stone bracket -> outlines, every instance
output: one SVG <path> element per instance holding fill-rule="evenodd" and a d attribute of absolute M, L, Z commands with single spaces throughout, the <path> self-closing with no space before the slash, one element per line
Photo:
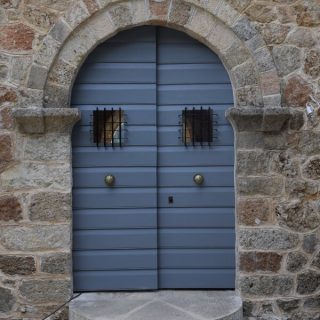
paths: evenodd
<path fill-rule="evenodd" d="M 75 108 L 17 108 L 13 110 L 13 115 L 18 125 L 20 132 L 30 134 L 39 134 L 49 132 L 71 132 L 72 129 L 75 123 L 80 120 L 80 111 Z"/>
<path fill-rule="evenodd" d="M 280 107 L 272 108 L 241 108 L 231 107 L 226 112 L 226 116 L 233 126 L 238 132 L 244 131 L 259 132 L 280 132 L 288 124 L 290 129 L 295 130 L 299 130 L 303 126 L 304 122 L 304 112 L 293 108 L 278 108 Z"/>

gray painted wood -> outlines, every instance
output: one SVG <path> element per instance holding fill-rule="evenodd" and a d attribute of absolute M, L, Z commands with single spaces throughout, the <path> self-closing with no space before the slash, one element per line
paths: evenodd
<path fill-rule="evenodd" d="M 74 285 L 76 291 L 133 290 L 164 288 L 233 288 L 235 275 L 234 184 L 234 160 L 233 131 L 224 114 L 233 103 L 233 96 L 229 77 L 219 58 L 201 43 L 177 31 L 149 26 L 123 32 L 97 47 L 90 55 L 79 73 L 73 89 L 72 104 L 81 110 L 82 118 L 73 131 L 73 180 L 74 234 L 73 238 L 74 254 Z M 97 109 L 123 108 L 126 120 L 126 139 L 122 148 L 97 148 L 90 137 L 92 110 Z M 211 146 L 183 146 L 181 136 L 181 114 L 184 107 L 211 107 L 215 115 L 217 138 Z M 105 187 L 104 178 L 108 173 L 116 176 L 116 184 L 112 187 Z M 193 177 L 197 172 L 206 176 L 203 186 L 194 185 Z"/>

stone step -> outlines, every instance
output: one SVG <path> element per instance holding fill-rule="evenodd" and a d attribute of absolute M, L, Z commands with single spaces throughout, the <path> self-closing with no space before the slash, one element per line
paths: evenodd
<path fill-rule="evenodd" d="M 69 320 L 172 320 L 242 320 L 242 299 L 233 291 L 210 291 L 162 290 L 164 291 L 146 292 L 127 292 L 105 293 L 85 293 L 71 302 L 69 308 Z"/>

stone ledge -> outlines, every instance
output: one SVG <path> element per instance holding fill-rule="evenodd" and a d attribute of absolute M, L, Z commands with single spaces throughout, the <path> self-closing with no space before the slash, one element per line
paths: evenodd
<path fill-rule="evenodd" d="M 240 108 L 232 107 L 226 111 L 226 116 L 230 121 L 238 132 L 242 131 L 267 132 L 281 132 L 287 123 L 290 129 L 297 130 L 301 128 L 304 123 L 304 115 L 303 111 L 290 108 Z"/>
<path fill-rule="evenodd" d="M 80 111 L 75 108 L 17 108 L 13 110 L 13 115 L 18 125 L 20 132 L 30 134 L 39 134 L 49 132 L 59 132 L 64 133 L 71 132 L 74 125 L 80 118 Z"/>

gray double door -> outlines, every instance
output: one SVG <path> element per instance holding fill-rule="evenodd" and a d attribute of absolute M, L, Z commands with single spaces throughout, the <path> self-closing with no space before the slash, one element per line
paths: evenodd
<path fill-rule="evenodd" d="M 224 115 L 225 110 L 233 104 L 232 89 L 228 75 L 218 57 L 206 47 L 182 33 L 168 29 L 149 26 L 123 32 L 99 46 L 91 53 L 82 67 L 75 83 L 72 96 L 72 105 L 81 110 L 82 118 L 73 133 L 73 269 L 75 291 L 136 290 L 147 290 L 165 288 L 234 288 L 235 278 L 234 181 L 234 161 L 233 132 Z M 117 113 L 121 107 L 122 137 L 121 147 L 116 140 L 113 146 L 97 146 L 94 140 L 94 127 L 93 111 L 97 109 L 110 111 L 112 107 Z M 104 182 L 107 175 L 115 177 L 115 185 L 109 186 Z M 196 184 L 195 175 L 201 175 L 204 179 L 202 184 Z"/>

